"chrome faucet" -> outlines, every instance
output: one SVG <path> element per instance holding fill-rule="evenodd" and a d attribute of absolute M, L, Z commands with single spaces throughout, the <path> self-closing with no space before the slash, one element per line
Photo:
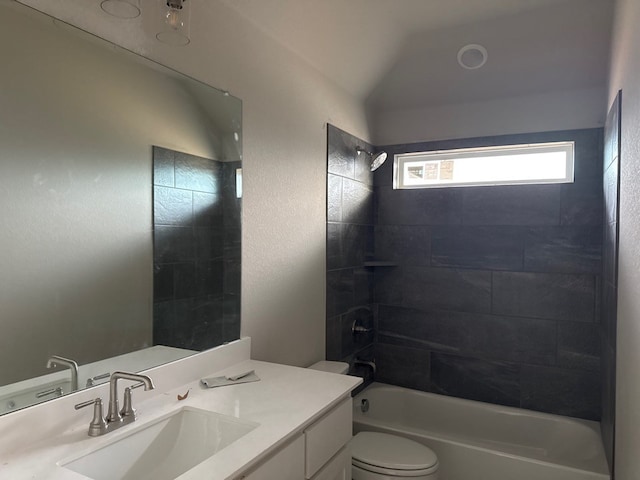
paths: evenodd
<path fill-rule="evenodd" d="M 135 410 L 132 405 L 132 390 L 141 386 L 146 390 L 154 389 L 155 385 L 150 377 L 146 375 L 117 371 L 111 375 L 110 382 L 110 394 L 108 415 L 104 418 L 102 398 L 98 398 L 75 405 L 76 410 L 92 405 L 94 406 L 94 414 L 89 426 L 88 436 L 98 436 L 103 435 L 135 421 L 136 417 Z M 125 388 L 124 397 L 124 404 L 122 410 L 119 410 L 118 401 L 118 392 L 117 385 L 119 379 L 132 381 L 138 383 L 132 386 Z"/>
<path fill-rule="evenodd" d="M 136 382 L 141 382 L 145 390 L 151 390 L 155 388 L 152 379 L 146 375 L 125 372 L 117 371 L 110 376 L 110 396 L 108 413 L 106 419 L 107 423 L 121 422 L 124 414 L 129 412 L 120 412 L 118 404 L 118 394 L 117 387 L 119 379 L 128 380 Z M 125 406 L 128 399 L 129 407 L 131 404 L 131 387 L 125 393 Z M 139 384 L 134 387 L 140 386 Z"/>
<path fill-rule="evenodd" d="M 78 391 L 78 364 L 74 360 L 63 357 L 57 355 L 53 355 L 48 359 L 46 367 L 51 368 L 57 366 L 65 366 L 69 368 L 71 372 L 71 387 L 72 391 Z"/>

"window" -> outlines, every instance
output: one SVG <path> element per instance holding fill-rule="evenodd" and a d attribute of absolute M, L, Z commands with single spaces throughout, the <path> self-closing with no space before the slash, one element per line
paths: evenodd
<path fill-rule="evenodd" d="M 485 147 L 400 154 L 394 156 L 394 188 L 399 189 L 493 185 L 538 184 L 547 183 L 573 183 L 574 159 L 574 142 L 556 142 L 552 143 Z"/>

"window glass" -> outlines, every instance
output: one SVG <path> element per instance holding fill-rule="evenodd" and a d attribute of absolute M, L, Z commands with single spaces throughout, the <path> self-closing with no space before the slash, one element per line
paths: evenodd
<path fill-rule="evenodd" d="M 488 185 L 500 185 L 554 183 L 573 183 L 574 157 L 574 142 L 557 142 L 553 143 L 501 146 L 399 154 L 394 157 L 394 188 L 402 189 L 438 187 L 450 186 L 454 187 Z"/>

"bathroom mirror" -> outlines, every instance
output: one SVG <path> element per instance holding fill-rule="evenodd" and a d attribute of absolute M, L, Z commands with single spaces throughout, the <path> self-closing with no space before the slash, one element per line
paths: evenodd
<path fill-rule="evenodd" d="M 108 373 L 117 369 L 139 371 L 239 337 L 240 208 L 241 100 L 15 2 L 0 0 L 0 194 L 2 213 L 0 273 L 0 414 L 53 398 L 73 390 L 70 371 L 61 361 L 46 363 L 52 355 L 71 359 L 79 364 L 78 389 L 108 380 Z M 179 225 L 183 235 L 173 235 L 171 223 L 155 233 L 163 264 L 154 261 L 154 156 L 156 170 L 169 162 L 193 177 L 210 174 L 199 167 L 202 158 L 215 163 L 224 176 L 213 188 L 226 189 L 227 205 L 214 205 L 224 192 L 208 191 L 209 207 L 222 215 L 208 235 L 219 239 L 219 259 L 209 253 L 194 263 L 184 246 L 185 227 L 191 227 L 197 249 L 203 246 L 196 225 Z M 191 268 L 195 276 L 215 278 L 219 299 L 200 289 L 198 298 L 189 297 L 189 279 L 182 274 Z M 156 209 L 192 209 L 176 196 L 156 203 Z M 154 269 L 162 284 L 154 289 Z M 220 273 L 212 270 L 224 264 L 228 269 Z M 183 269 L 166 267 L 176 262 Z"/>

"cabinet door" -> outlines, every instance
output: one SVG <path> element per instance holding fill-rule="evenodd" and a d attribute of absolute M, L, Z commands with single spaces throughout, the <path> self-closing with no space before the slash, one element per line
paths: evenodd
<path fill-rule="evenodd" d="M 239 476 L 237 480 L 300 480 L 304 478 L 304 472 L 305 468 L 304 461 L 305 444 L 303 434 L 287 446 L 277 452 L 271 457 L 247 474 Z"/>
<path fill-rule="evenodd" d="M 351 453 L 350 444 L 348 444 L 336 454 L 311 480 L 351 480 Z"/>
<path fill-rule="evenodd" d="M 312 425 L 305 431 L 306 441 L 306 478 L 310 479 L 342 448 L 348 443 L 352 436 L 352 411 L 353 407 L 351 398 L 349 397 L 323 417 Z"/>

